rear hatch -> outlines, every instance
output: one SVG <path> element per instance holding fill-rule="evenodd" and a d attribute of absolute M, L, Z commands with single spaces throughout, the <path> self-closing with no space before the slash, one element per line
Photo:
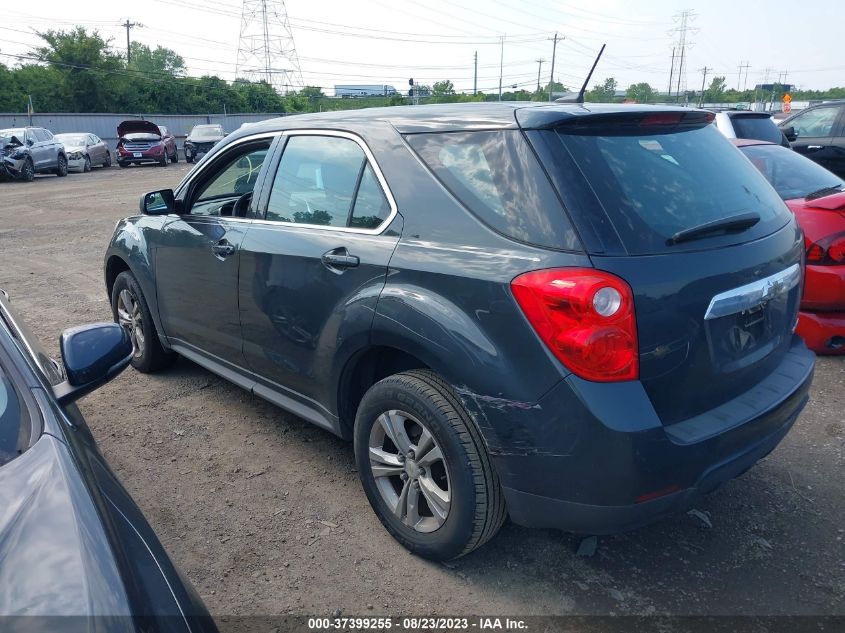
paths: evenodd
<path fill-rule="evenodd" d="M 557 120 L 520 110 L 517 115 L 529 138 L 557 188 L 595 267 L 623 278 L 632 288 L 635 302 L 641 381 L 664 425 L 696 416 L 748 391 L 776 369 L 790 348 L 800 295 L 802 240 L 791 212 L 763 177 L 710 123 L 713 114 L 687 110 L 612 112 L 592 114 L 586 109 L 575 116 L 560 112 Z"/>

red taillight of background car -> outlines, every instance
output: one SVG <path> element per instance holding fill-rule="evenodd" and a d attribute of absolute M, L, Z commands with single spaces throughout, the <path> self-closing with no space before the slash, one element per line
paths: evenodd
<path fill-rule="evenodd" d="M 805 239 L 806 255 L 806 260 L 807 264 L 816 265 L 841 265 L 845 264 L 845 232 L 835 234 L 814 242 L 810 242 Z"/>
<path fill-rule="evenodd" d="M 512 292 L 522 310 L 534 329 L 556 357 L 578 376 L 591 381 L 606 382 L 633 380 L 638 379 L 638 349 L 633 294 L 627 283 L 614 275 L 593 269 L 559 268 L 529 272 L 515 278 L 511 283 Z"/>

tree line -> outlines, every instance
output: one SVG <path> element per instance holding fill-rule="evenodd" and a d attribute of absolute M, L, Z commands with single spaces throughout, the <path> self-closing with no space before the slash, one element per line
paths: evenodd
<path fill-rule="evenodd" d="M 5 55 L 15 61 L 11 66 L 0 63 L 0 112 L 25 112 L 30 102 L 35 112 L 124 112 L 200 114 L 214 112 L 279 112 L 296 113 L 407 104 L 412 102 L 413 96 L 400 94 L 387 97 L 340 99 L 328 97 L 320 87 L 308 86 L 292 94 L 280 95 L 267 82 L 227 81 L 215 75 L 188 76 L 184 59 L 173 50 L 159 46 L 152 48 L 133 41 L 129 57 L 113 49 L 110 40 L 104 38 L 95 30 L 90 33 L 82 26 L 67 31 L 49 30 L 38 35 L 44 43 L 26 55 Z M 621 97 L 617 81 L 610 76 L 585 94 L 585 100 L 592 102 L 613 102 L 634 101 L 640 103 L 666 102 L 667 97 L 645 82 L 631 84 Z M 446 103 L 499 100 L 498 93 L 457 94 L 452 81 L 445 79 L 430 86 L 417 85 L 418 103 Z M 725 77 L 714 77 L 701 98 L 704 103 L 737 103 L 771 99 L 771 93 L 757 95 L 753 89 L 741 91 L 727 88 Z M 567 86 L 554 82 L 530 91 L 509 85 L 503 92 L 502 101 L 549 101 L 549 89 L 555 95 L 567 92 Z M 791 96 L 796 100 L 845 98 L 845 88 L 833 88 L 826 91 L 795 91 Z M 700 96 L 694 90 L 681 95 L 671 95 L 674 101 L 696 103 Z M 774 101 L 781 101 L 784 87 L 775 84 Z"/>

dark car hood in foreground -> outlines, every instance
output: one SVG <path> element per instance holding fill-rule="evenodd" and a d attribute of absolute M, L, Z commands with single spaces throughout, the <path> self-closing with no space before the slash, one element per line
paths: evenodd
<path fill-rule="evenodd" d="M 119 137 L 123 137 L 128 134 L 149 134 L 161 138 L 161 131 L 158 126 L 151 122 L 146 120 L 128 120 L 120 123 L 117 128 L 117 133 Z"/>
<path fill-rule="evenodd" d="M 0 469 L 0 616 L 28 615 L 101 616 L 98 620 L 104 630 L 131 631 L 128 602 L 119 571 L 107 543 L 107 539 L 87 490 L 75 473 L 76 468 L 65 444 L 46 433 L 26 452 Z"/>

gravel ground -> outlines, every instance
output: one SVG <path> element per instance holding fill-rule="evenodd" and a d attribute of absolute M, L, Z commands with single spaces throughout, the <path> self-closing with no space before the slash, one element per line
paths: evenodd
<path fill-rule="evenodd" d="M 632 533 L 599 539 L 595 555 L 576 556 L 580 538 L 550 530 L 531 531 L 509 524 L 483 549 L 450 565 L 434 564 L 412 557 L 390 538 L 372 513 L 357 480 L 351 446 L 184 360 L 159 375 L 143 375 L 130 370 L 79 403 L 102 449 L 178 565 L 185 571 L 214 615 L 257 614 L 347 615 L 518 614 L 679 614 L 712 615 L 845 614 L 845 507 L 843 449 L 845 437 L 845 357 L 819 359 L 810 405 L 780 447 L 744 476 L 724 486 L 699 504 L 700 518 L 684 514 Z M 165 168 L 97 169 L 88 175 L 40 176 L 32 183 L 0 183 L 0 285 L 10 293 L 15 307 L 51 351 L 56 353 L 58 334 L 66 327 L 111 318 L 102 278 L 102 257 L 116 220 L 136 212 L 140 193 L 176 184 L 189 169 L 182 163 Z"/>

